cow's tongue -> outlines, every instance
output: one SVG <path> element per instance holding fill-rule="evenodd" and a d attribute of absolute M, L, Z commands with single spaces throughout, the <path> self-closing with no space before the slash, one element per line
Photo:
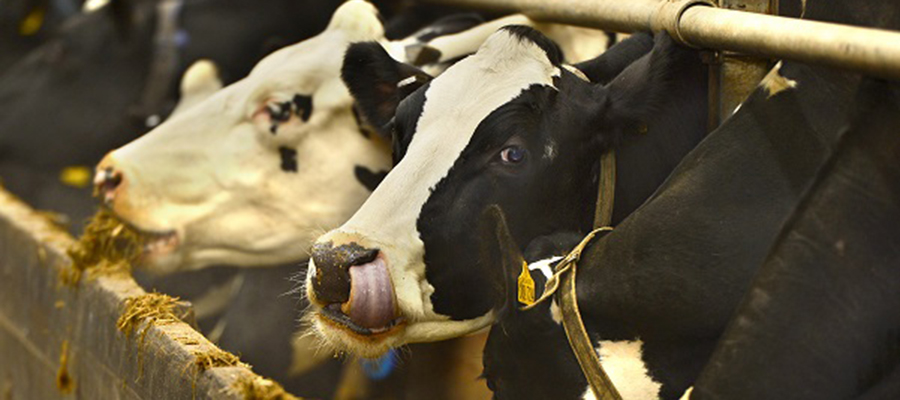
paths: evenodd
<path fill-rule="evenodd" d="M 354 323 L 365 328 L 374 329 L 387 327 L 394 320 L 394 300 L 393 289 L 386 263 L 383 258 L 379 257 L 369 263 L 351 267 L 349 271 L 351 280 L 351 300 L 349 306 L 349 316 Z"/>

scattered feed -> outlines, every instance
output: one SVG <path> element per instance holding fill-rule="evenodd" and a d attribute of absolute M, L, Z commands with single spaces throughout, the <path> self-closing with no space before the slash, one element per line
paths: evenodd
<path fill-rule="evenodd" d="M 64 395 L 72 393 L 75 387 L 75 383 L 68 371 L 68 350 L 69 344 L 68 340 L 63 340 L 60 355 L 60 365 L 56 377 L 56 385 L 58 390 Z"/>
<path fill-rule="evenodd" d="M 246 400 L 294 400 L 298 398 L 286 392 L 280 385 L 273 381 L 259 376 L 244 376 L 235 382 L 235 388 L 240 395 Z"/>
<path fill-rule="evenodd" d="M 90 279 L 99 276 L 124 275 L 130 275 L 132 265 L 140 258 L 148 238 L 137 230 L 121 221 L 109 210 L 101 209 L 94 215 L 76 244 L 68 250 L 68 254 L 73 261 L 72 268 L 60 270 L 60 280 L 65 284 L 75 287 L 80 281 L 82 276 L 85 272 Z"/>

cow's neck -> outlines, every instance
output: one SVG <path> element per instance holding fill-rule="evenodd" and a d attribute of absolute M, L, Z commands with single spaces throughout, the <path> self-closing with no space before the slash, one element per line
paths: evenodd
<path fill-rule="evenodd" d="M 698 53 L 696 57 L 688 57 L 680 59 L 671 67 L 677 69 L 671 84 L 663 98 L 668 99 L 653 116 L 651 120 L 644 121 L 647 129 L 636 132 L 630 132 L 615 149 L 617 169 L 615 195 L 612 224 L 617 225 L 648 199 L 669 175 L 682 158 L 706 136 L 708 107 L 707 92 L 707 68 L 701 61 Z M 600 156 L 596 159 L 599 166 Z"/>

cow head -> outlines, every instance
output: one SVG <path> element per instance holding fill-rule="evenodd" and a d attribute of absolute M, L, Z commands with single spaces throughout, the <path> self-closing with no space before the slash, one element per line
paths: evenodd
<path fill-rule="evenodd" d="M 654 110 L 666 75 L 667 50 L 673 46 L 670 38 L 660 34 L 655 51 L 632 64 L 606 86 L 584 81 L 583 75 L 562 64 L 559 47 L 531 28 L 515 26 L 501 29 L 484 43 L 476 54 L 457 63 L 441 75 L 403 99 L 405 81 L 397 81 L 401 67 L 375 45 L 359 44 L 349 48 L 342 75 L 367 116 L 393 135 L 395 167 L 355 215 L 341 227 L 320 237 L 314 246 L 307 281 L 307 294 L 316 309 L 315 324 L 322 336 L 339 348 L 371 357 L 403 343 L 439 340 L 472 332 L 491 324 L 500 295 L 492 287 L 490 276 L 499 261 L 483 258 L 476 229 L 480 214 L 488 207 L 496 204 L 508 217 L 509 230 L 517 243 L 528 243 L 532 238 L 559 231 L 585 231 L 591 226 L 601 153 L 627 132 L 638 129 Z"/>
<path fill-rule="evenodd" d="M 344 51 L 352 41 L 383 40 L 383 29 L 373 5 L 357 0 L 342 4 L 323 33 L 272 54 L 259 63 L 247 77 L 180 111 L 148 134 L 106 155 L 97 167 L 97 193 L 118 216 L 155 239 L 147 246 L 144 261 L 151 270 L 164 272 L 176 269 L 193 269 L 216 263 L 253 266 L 302 259 L 306 254 L 308 243 L 327 228 L 341 224 L 368 196 L 374 175 L 390 167 L 387 148 L 361 131 L 352 108 L 353 100 L 339 76 Z"/>

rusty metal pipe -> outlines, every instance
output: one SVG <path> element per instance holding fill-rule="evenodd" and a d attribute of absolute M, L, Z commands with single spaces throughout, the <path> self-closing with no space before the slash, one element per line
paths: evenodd
<path fill-rule="evenodd" d="M 900 80 L 900 32 L 850 26 L 759 14 L 716 8 L 705 0 L 553 0 L 420 0 L 424 2 L 492 10 L 520 12 L 536 20 L 569 24 L 623 32 L 630 32 L 642 30 L 667 31 L 680 42 L 689 46 L 732 51 L 759 56 L 789 59 L 853 70 L 876 77 Z"/>

